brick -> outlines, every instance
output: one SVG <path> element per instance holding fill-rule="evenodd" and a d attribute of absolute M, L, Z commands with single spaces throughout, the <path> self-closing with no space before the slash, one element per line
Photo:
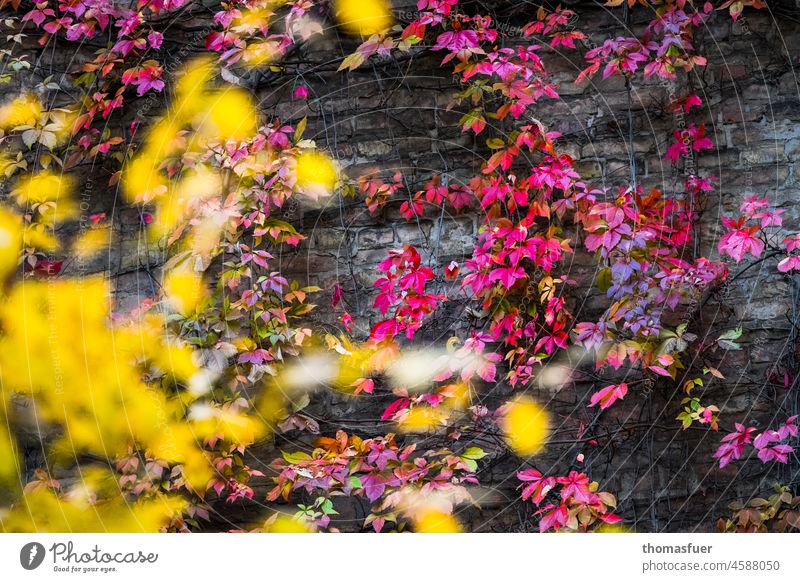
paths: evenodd
<path fill-rule="evenodd" d="M 432 222 L 427 220 L 420 220 L 419 222 L 412 220 L 411 222 L 403 224 L 399 224 L 395 226 L 396 240 L 397 244 L 407 245 L 410 244 L 418 245 L 422 243 L 427 242 L 430 238 Z"/>
<path fill-rule="evenodd" d="M 576 171 L 584 178 L 598 178 L 602 176 L 604 172 L 603 160 L 581 160 L 575 163 Z"/>
<path fill-rule="evenodd" d="M 386 248 L 394 243 L 394 234 L 392 230 L 387 228 L 366 228 L 358 231 L 357 238 L 357 245 L 359 249 Z"/>
<path fill-rule="evenodd" d="M 768 145 L 742 150 L 740 154 L 740 164 L 744 166 L 753 165 L 771 164 L 788 161 L 786 155 L 782 147 L 777 144 Z"/>

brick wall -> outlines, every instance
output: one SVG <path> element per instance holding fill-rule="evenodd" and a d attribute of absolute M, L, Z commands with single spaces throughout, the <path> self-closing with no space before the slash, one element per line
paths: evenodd
<path fill-rule="evenodd" d="M 561 101 L 544 101 L 531 112 L 550 129 L 562 132 L 562 148 L 577 159 L 582 176 L 606 187 L 626 183 L 630 175 L 629 150 L 633 147 L 639 180 L 647 187 L 681 191 L 684 173 L 663 159 L 673 131 L 683 122 L 705 122 L 718 149 L 696 157 L 699 172 L 720 176 L 719 187 L 702 201 L 703 215 L 698 231 L 697 253 L 716 255 L 721 213 L 735 213 L 744 195 L 759 192 L 784 209 L 787 225 L 797 228 L 800 211 L 796 208 L 800 120 L 800 96 L 795 69 L 800 51 L 800 24 L 765 14 L 749 14 L 738 25 L 718 16 L 698 40 L 709 66 L 671 86 L 659 81 L 634 81 L 629 97 L 621 78 L 575 86 L 572 81 L 583 66 L 578 52 L 546 53 L 545 66 L 560 82 Z M 676 420 L 682 395 L 675 382 L 658 382 L 648 394 L 640 390 L 608 412 L 576 443 L 579 427 L 591 425 L 595 412 L 586 409 L 587 394 L 599 386 L 576 372 L 576 380 L 561 387 L 542 388 L 532 391 L 558 415 L 558 431 L 545 456 L 534 461 L 541 471 L 578 467 L 574 457 L 582 451 L 590 475 L 620 496 L 622 514 L 640 530 L 710 529 L 732 499 L 756 495 L 776 482 L 798 481 L 797 464 L 767 472 L 758 462 L 718 469 L 710 457 L 721 436 L 704 430 L 681 431 Z M 434 173 L 446 173 L 451 183 L 469 180 L 487 154 L 483 141 L 461 133 L 455 124 L 463 112 L 446 110 L 454 86 L 437 71 L 438 57 L 422 57 L 412 65 L 380 62 L 345 75 L 324 74 L 322 83 L 308 76 L 316 98 L 307 111 L 285 103 L 280 107 L 293 117 L 309 114 L 310 136 L 331 149 L 352 176 L 377 167 L 387 173 L 402 170 L 413 191 Z M 408 223 L 398 215 L 397 204 L 372 218 L 359 199 L 335 199 L 320 208 L 301 209 L 299 221 L 311 237 L 295 256 L 286 258 L 289 268 L 329 291 L 337 283 L 346 291 L 344 300 L 363 337 L 379 316 L 371 307 L 376 264 L 388 249 L 414 244 L 439 267 L 469 257 L 477 226 L 476 216 L 443 214 Z M 768 424 L 774 412 L 775 398 L 797 411 L 797 392 L 766 383 L 768 371 L 774 364 L 793 365 L 798 345 L 789 339 L 798 293 L 797 281 L 776 273 L 774 259 L 747 271 L 707 304 L 691 329 L 714 340 L 723 330 L 744 326 L 743 351 L 726 353 L 722 366 L 728 378 L 710 387 L 707 397 L 721 406 L 726 424 L 748 416 Z M 494 449 L 480 482 L 495 488 L 481 501 L 482 509 L 467 512 L 474 530 L 487 531 L 524 528 L 525 508 L 509 503 L 516 495 L 514 473 L 521 462 Z M 323 404 L 317 409 L 329 430 L 356 418 L 372 417 L 392 400 L 390 395 Z M 426 326 L 422 341 L 431 346 L 464 324 L 463 307 L 454 285 L 447 290 L 455 299 Z M 619 30 L 607 12 L 582 10 L 578 25 L 596 45 Z M 702 112 L 680 119 L 667 110 L 670 94 L 683 95 L 691 91 L 700 94 L 705 102 Z M 604 296 L 583 286 L 571 302 L 578 319 L 589 320 L 605 303 Z M 596 268 L 590 257 L 577 252 L 569 274 L 580 281 L 591 281 Z M 507 386 L 494 386 L 482 395 L 491 407 L 512 393 Z M 392 427 L 357 425 L 362 433 L 378 434 Z M 570 368 L 591 372 L 591 364 L 566 362 Z M 320 64 L 329 60 L 329 47 L 319 48 Z M 333 324 L 336 316 L 321 310 L 318 316 Z M 598 436 L 599 447 L 587 446 L 586 439 Z M 633 123 L 633 142 L 629 140 L 629 118 Z M 743 267 L 731 264 L 734 276 Z"/>
<path fill-rule="evenodd" d="M 584 178 L 608 187 L 628 182 L 632 146 L 639 178 L 645 186 L 682 191 L 683 172 L 663 160 L 671 136 L 682 120 L 666 110 L 670 94 L 698 93 L 706 104 L 683 121 L 704 121 L 718 149 L 696 157 L 700 171 L 720 176 L 719 187 L 704 199 L 696 252 L 716 256 L 720 214 L 734 212 L 745 194 L 758 192 L 786 210 L 785 223 L 798 228 L 798 175 L 800 171 L 800 90 L 796 68 L 800 51 L 800 23 L 784 13 L 748 13 L 737 25 L 720 13 L 697 40 L 710 64 L 673 85 L 636 79 L 629 93 L 619 78 L 576 86 L 571 82 L 583 66 L 579 51 L 545 52 L 545 66 L 560 83 L 561 100 L 543 102 L 530 112 L 549 129 L 562 132 L 562 149 L 577 159 Z M 306 135 L 331 152 L 352 178 L 375 167 L 387 173 L 402 171 L 411 191 L 441 172 L 451 183 L 469 180 L 487 156 L 483 138 L 461 133 L 456 121 L 464 113 L 446 109 L 456 87 L 437 65 L 441 57 L 424 54 L 398 60 L 376 60 L 351 73 L 336 73 L 337 61 L 355 47 L 351 41 L 330 35 L 307 45 L 288 57 L 287 74 L 254 73 L 241 81 L 255 92 L 264 111 L 293 122 L 308 115 Z M 599 418 L 587 407 L 588 395 L 602 379 L 591 378 L 592 366 L 572 355 L 557 361 L 576 372 L 563 386 L 539 386 L 531 390 L 557 417 L 557 430 L 546 453 L 534 462 L 545 473 L 577 468 L 576 454 L 585 454 L 584 468 L 607 490 L 619 493 L 621 514 L 638 530 L 708 530 L 733 498 L 750 497 L 777 481 L 798 483 L 798 463 L 769 470 L 759 463 L 733 464 L 719 471 L 710 458 L 720 436 L 704 430 L 681 431 L 675 418 L 681 394 L 674 382 L 658 382 L 650 390 L 637 390 Z M 326 307 L 334 284 L 344 288 L 344 303 L 357 321 L 357 336 L 364 337 L 378 317 L 372 305 L 375 267 L 387 249 L 413 244 L 438 267 L 469 257 L 479 222 L 477 215 L 442 213 L 409 223 L 398 214 L 399 201 L 372 217 L 361 199 L 335 197 L 318 204 L 292 203 L 284 214 L 310 238 L 297 249 L 280 256 L 283 271 L 324 289 L 316 301 Z M 800 290 L 797 280 L 776 273 L 774 259 L 737 274 L 742 266 L 730 265 L 736 280 L 707 303 L 690 329 L 709 338 L 742 324 L 744 350 L 726 353 L 720 367 L 728 378 L 709 387 L 709 398 L 720 405 L 725 426 L 748 416 L 768 424 L 778 400 L 797 413 L 797 388 L 788 389 L 766 382 L 771 366 L 793 366 L 799 353 L 791 332 Z M 66 271 L 103 272 L 114 280 L 121 310 L 153 294 L 163 253 L 145 242 L 137 209 L 125 207 L 114 190 L 105 187 L 111 166 L 87 173 L 95 187 L 84 190 L 92 212 L 108 211 L 120 236 L 108 255 L 88 265 L 69 265 Z M 483 460 L 481 506 L 461 515 L 477 531 L 523 530 L 531 509 L 515 502 L 519 461 L 488 440 L 480 443 L 491 455 Z M 392 398 L 387 394 L 355 398 L 321 392 L 309 408 L 326 434 L 340 427 L 366 436 L 386 433 L 392 427 L 373 421 Z M 452 300 L 426 324 L 417 344 L 432 348 L 466 326 L 465 303 L 456 284 L 441 284 Z M 578 286 L 570 305 L 578 320 L 591 320 L 606 300 L 589 286 L 596 269 L 590 257 L 578 251 L 570 265 L 570 276 L 588 284 Z M 594 45 L 622 31 L 619 15 L 581 3 L 578 26 Z M 190 55 L 177 40 L 193 39 L 209 22 L 199 9 L 194 19 L 185 19 L 167 41 L 176 66 Z M 264 511 L 262 502 L 221 509 L 232 522 L 251 522 Z M 168 96 L 140 100 L 130 115 L 146 119 L 159 114 Z M 513 391 L 501 383 L 480 395 L 490 407 L 496 406 Z M 366 510 L 362 503 L 338 503 L 353 529 Z M 291 433 L 275 444 L 295 448 L 311 441 L 311 436 Z M 296 82 L 310 86 L 309 102 L 290 99 Z M 315 311 L 318 325 L 334 325 L 337 317 L 326 308 Z M 253 449 L 263 463 L 276 454 L 271 443 Z M 52 67 L 64 70 L 69 55 L 55 51 Z M 524 21 L 524 14 L 501 22 L 510 29 Z M 642 11 L 634 11 L 633 29 L 641 26 Z M 513 3 L 497 2 L 501 15 Z M 401 20 L 407 8 L 397 5 Z"/>

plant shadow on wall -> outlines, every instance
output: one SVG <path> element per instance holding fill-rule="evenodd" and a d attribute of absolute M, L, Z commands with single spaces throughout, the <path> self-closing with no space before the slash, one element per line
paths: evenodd
<path fill-rule="evenodd" d="M 797 156 L 797 24 L 761 2 L 622 1 L 544 5 L 421 0 L 413 7 L 372 0 L 201 3 L 184 0 L 114 3 L 98 0 L 32 3 L 3 0 L 2 141 L 0 360 L 0 524 L 4 531 L 417 531 L 791 531 L 800 527 L 797 363 L 800 245 L 791 189 Z M 713 46 L 723 40 L 771 56 L 758 86 Z M 752 115 L 764 91 L 772 120 Z M 725 100 L 733 88 L 751 101 Z"/>

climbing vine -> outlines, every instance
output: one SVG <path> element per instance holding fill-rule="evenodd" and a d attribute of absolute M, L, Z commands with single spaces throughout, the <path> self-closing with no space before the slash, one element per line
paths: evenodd
<path fill-rule="evenodd" d="M 0 315 L 0 376 L 3 384 L 0 431 L 1 526 L 5 531 L 211 530 L 222 508 L 262 496 L 272 511 L 232 528 L 259 531 L 337 531 L 343 497 L 365 508 L 356 527 L 379 531 L 463 531 L 461 512 L 479 504 L 481 478 L 509 457 L 520 465 L 505 476 L 519 486 L 514 504 L 539 531 L 614 531 L 630 518 L 615 494 L 602 490 L 582 452 L 556 469 L 539 461 L 565 431 L 573 441 L 598 446 L 597 422 L 659 384 L 676 389 L 674 429 L 720 432 L 718 448 L 707 459 L 720 467 L 746 462 L 751 451 L 763 465 L 796 463 L 797 415 L 780 410 L 767 429 L 728 414 L 707 386 L 726 377 L 723 353 L 738 349 L 742 329 L 710 330 L 697 313 L 733 279 L 731 262 L 776 260 L 777 273 L 800 271 L 800 236 L 783 228 L 782 212 L 760 194 L 744 198 L 736 217 L 722 216 L 716 253 L 698 253 L 697 228 L 718 181 L 693 160 L 714 150 L 701 96 L 679 82 L 707 64 L 699 39 L 707 21 L 765 8 L 764 2 L 609 1 L 606 9 L 648 16 L 639 33 L 595 41 L 574 26 L 581 7 L 539 6 L 512 34 L 477 6 L 455 0 L 419 0 L 411 22 L 397 25 L 387 1 L 235 0 L 206 7 L 190 1 L 44 0 L 2 2 L 10 48 L 1 51 L 4 83 L 33 77 L 0 106 L 1 169 L 7 193 L 0 216 L 4 292 Z M 324 145 L 307 136 L 307 118 L 282 119 L 247 88 L 254 77 L 284 78 L 296 103 L 312 101 L 295 55 L 334 30 L 355 40 L 354 50 L 334 63 L 341 76 L 383 62 L 435 58 L 439 76 L 454 83 L 447 109 L 459 112 L 458 128 L 485 154 L 467 179 L 455 181 L 449 171 L 434 171 L 419 184 L 394 167 L 365 172 L 342 167 Z M 675 189 L 644 187 L 633 158 L 627 177 L 611 185 L 584 178 L 565 138 L 537 113 L 542 104 L 559 100 L 562 82 L 547 70 L 547 53 L 558 50 L 582 61 L 573 84 L 621 78 L 630 95 L 632 83 L 657 81 L 687 89 L 670 95 L 665 111 L 691 118 L 670 136 L 661 158 L 685 176 Z M 281 258 L 313 237 L 294 216 L 297 207 L 351 200 L 377 221 L 394 209 L 409 224 L 448 213 L 479 218 L 478 231 L 467 259 L 439 265 L 437 254 L 410 242 L 385 249 L 371 282 L 372 323 L 344 305 L 342 286 L 324 289 L 283 272 Z M 82 265 L 108 251 L 117 235 L 113 216 L 85 210 L 86 168 L 104 170 L 106 183 L 136 210 L 144 243 L 164 256 L 152 278 L 156 292 L 130 310 L 117 308 L 108 281 L 84 274 Z M 578 353 L 592 390 L 579 402 L 591 424 L 563 422 L 536 397 L 542 378 L 561 369 L 563 356 Z M 378 422 L 391 428 L 362 436 L 349 426 L 323 426 L 311 411 L 322 393 L 356 403 L 387 399 Z M 762 530 L 773 519 L 781 530 L 797 526 L 796 496 L 780 485 L 776 497 L 738 505 L 719 529 Z M 170 66 L 170 21 L 204 16 L 202 56 L 181 53 L 182 66 Z M 26 472 L 19 437 L 26 425 L 18 407 L 33 406 L 50 433 L 41 436 L 44 464 Z M 430 350 L 427 326 L 454 303 L 468 306 L 469 317 Z M 41 61 L 56 47 L 82 54 L 63 75 L 43 75 Z M 574 277 L 571 266 L 577 255 L 587 256 L 595 274 L 589 281 Z M 576 297 L 587 289 L 602 302 L 596 314 L 576 308 Z M 293 434 L 314 435 L 308 451 L 286 446 Z M 263 442 L 276 452 L 268 464 L 253 455 Z M 80 470 L 82 495 L 62 477 Z M 335 325 L 315 317 L 324 308 L 334 315 Z M 784 387 L 795 386 L 794 370 L 784 371 Z M 500 385 L 501 402 L 487 396 Z"/>

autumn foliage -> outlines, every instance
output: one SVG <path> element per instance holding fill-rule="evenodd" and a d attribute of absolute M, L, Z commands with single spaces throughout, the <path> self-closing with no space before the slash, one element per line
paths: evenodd
<path fill-rule="evenodd" d="M 599 380 L 582 404 L 597 416 L 627 404 L 646 382 L 662 381 L 678 388 L 676 428 L 720 432 L 713 463 L 787 464 L 797 449 L 797 416 L 778 418 L 770 428 L 749 426 L 706 399 L 704 385 L 729 373 L 711 364 L 713 350 L 736 349 L 740 328 L 701 338 L 690 313 L 731 276 L 727 263 L 776 257 L 778 272 L 800 271 L 800 235 L 783 230 L 781 213 L 763 195 L 744 198 L 737 216 L 722 216 L 717 253 L 701 257 L 693 249 L 699 199 L 714 189 L 716 177 L 691 172 L 673 192 L 645 188 L 634 178 L 607 188 L 582 178 L 560 135 L 537 119 L 537 102 L 559 98 L 559 87 L 541 57 L 550 47 L 582 54 L 586 64 L 574 80 L 617 77 L 673 80 L 707 63 L 695 46 L 694 32 L 712 18 L 739 17 L 745 5 L 759 10 L 761 2 L 638 1 L 653 18 L 638 36 L 615 37 L 589 46 L 586 33 L 571 26 L 574 10 L 557 5 L 533 11 L 515 43 L 488 17 L 454 0 L 419 0 L 413 22 L 398 26 L 386 1 L 236 0 L 213 5 L 213 28 L 203 40 L 205 52 L 171 73 L 166 67 L 166 17 L 181 17 L 186 0 L 140 0 L 129 6 L 103 0 L 7 2 L 3 9 L 13 40 L 2 55 L 9 78 L 24 76 L 31 66 L 21 48 L 27 37 L 78 51 L 82 42 L 102 47 L 70 73 L 71 101 L 53 78 L 0 104 L 0 170 L 9 193 L 0 210 L 0 273 L 4 284 L 0 315 L 0 527 L 6 531 L 197 531 L 211 529 L 218 506 L 260 496 L 272 508 L 241 527 L 255 531 L 338 531 L 341 499 L 356 499 L 368 509 L 354 528 L 375 531 L 457 532 L 470 529 L 462 515 L 487 495 L 480 481 L 482 468 L 503 455 L 519 459 L 520 470 L 508 474 L 538 531 L 622 531 L 626 525 L 616 497 L 577 462 L 546 474 L 538 463 L 559 422 L 532 390 L 562 353 L 578 350 Z M 457 82 L 450 107 L 461 112 L 460 130 L 481 138 L 488 155 L 469 180 L 458 184 L 435 172 L 419 190 L 385 168 L 352 176 L 320 145 L 305 136 L 306 120 L 281 121 L 235 81 L 240 69 L 290 75 L 280 64 L 295 48 L 336 28 L 359 41 L 356 50 L 336 65 L 343 74 L 378 60 L 428 51 L 436 55 L 440 74 Z M 480 229 L 467 261 L 440 265 L 411 243 L 389 248 L 373 268 L 375 323 L 362 335 L 341 301 L 342 288 L 322 289 L 281 273 L 279 255 L 310 237 L 284 211 L 289 204 L 349 196 L 375 216 L 395 202 L 407 222 L 444 211 L 480 216 Z M 108 185 L 139 211 L 143 236 L 169 256 L 157 278 L 157 295 L 131 310 L 118 311 L 108 282 L 99 276 L 83 276 L 80 264 L 107 251 L 118 234 L 106 214 L 87 214 L 80 201 L 83 166 L 113 167 Z M 351 397 L 392 396 L 379 421 L 391 427 L 379 436 L 361 436 L 354 427 L 321 427 L 303 411 L 321 390 Z M 672 135 L 663 158 L 673 165 L 715 148 L 702 119 L 702 98 L 687 93 L 668 106 L 698 119 Z M 771 520 L 797 528 L 797 498 L 781 488 L 776 497 L 740 506 L 721 529 L 760 530 Z M 455 333 L 434 349 L 418 341 L 431 317 L 456 299 L 470 305 L 469 331 Z M 254 463 L 253 449 L 294 431 L 316 434 L 313 449 L 277 451 L 268 464 Z M 128 121 L 138 99 L 164 94 L 170 103 L 151 124 Z M 592 286 L 606 303 L 595 319 L 575 315 L 573 296 L 582 286 Z M 46 461 L 26 474 L 21 441 L 34 428 Z M 596 269 L 593 281 L 576 281 L 568 267 L 577 252 L 589 255 Z M 489 409 L 480 394 L 496 384 L 511 390 L 503 404 Z M 319 325 L 312 315 L 323 308 L 334 313 L 339 326 Z M 291 96 L 309 100 L 309 90 L 300 82 Z M 691 316 L 675 326 L 675 313 Z"/>

